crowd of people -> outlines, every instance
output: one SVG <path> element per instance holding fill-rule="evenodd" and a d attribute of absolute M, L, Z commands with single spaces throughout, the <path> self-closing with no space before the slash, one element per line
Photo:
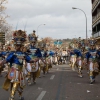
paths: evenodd
<path fill-rule="evenodd" d="M 82 70 L 87 70 L 88 75 L 89 73 L 90 84 L 93 84 L 95 81 L 96 76 L 99 74 L 100 70 L 100 50 L 99 46 L 96 45 L 96 39 L 95 41 L 92 37 L 92 39 L 84 40 L 85 39 L 81 40 L 79 37 L 78 41 L 74 41 L 74 42 L 70 44 L 71 49 L 70 50 L 70 65 L 73 71 L 75 71 L 76 68 L 78 71 L 78 76 L 82 78 L 83 77 L 82 72 Z"/>
<path fill-rule="evenodd" d="M 36 79 L 39 77 L 41 77 L 41 71 L 43 72 L 43 76 L 45 76 L 46 73 L 48 73 L 50 68 L 52 68 L 52 66 L 51 57 L 53 53 L 49 51 L 43 43 L 44 42 L 39 43 L 42 44 L 38 46 L 37 44 L 38 40 L 34 29 L 33 33 L 26 36 L 26 32 L 21 30 L 16 30 L 18 31 L 14 31 L 13 36 L 13 42 L 11 44 L 4 46 L 1 42 L 0 47 L 0 76 L 2 76 L 2 72 L 5 67 L 7 69 L 7 73 L 5 81 L 3 85 L 3 90 L 4 88 L 7 92 L 10 88 L 10 95 L 9 100 L 14 100 L 14 98 L 16 91 L 18 92 L 20 100 L 24 100 L 24 99 L 23 95 L 22 97 L 23 89 L 27 83 L 28 85 L 35 84 L 36 84 Z"/>
<path fill-rule="evenodd" d="M 72 41 L 69 45 L 67 49 L 62 48 L 57 48 L 53 51 L 54 50 L 49 50 L 43 41 L 39 42 L 38 43 L 38 38 L 35 33 L 35 29 L 32 34 L 30 34 L 27 36 L 25 31 L 19 30 L 13 32 L 13 41 L 11 44 L 4 46 L 1 42 L 0 45 L 0 76 L 2 76 L 2 72 L 4 68 L 7 68 L 7 73 L 5 81 L 3 85 L 3 90 L 4 88 L 7 92 L 10 88 L 10 95 L 9 100 L 14 100 L 15 95 L 16 91 L 18 92 L 20 100 L 24 100 L 24 97 L 22 96 L 23 90 L 26 84 L 28 85 L 35 84 L 36 84 L 36 79 L 41 77 L 42 76 L 41 72 L 42 72 L 44 77 L 49 71 L 52 67 L 53 63 L 55 65 L 67 64 L 68 61 L 69 63 L 69 64 L 73 71 L 78 70 L 78 76 L 82 78 L 83 77 L 82 73 L 82 69 L 86 69 L 89 75 L 90 79 L 90 84 L 93 84 L 95 81 L 95 77 L 99 74 L 100 70 L 100 48 L 97 49 L 96 46 L 96 42 L 94 39 L 88 40 L 88 42 L 79 38 L 77 41 Z"/>

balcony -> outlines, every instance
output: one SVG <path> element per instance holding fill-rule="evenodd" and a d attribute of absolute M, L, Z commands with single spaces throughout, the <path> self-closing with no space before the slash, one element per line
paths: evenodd
<path fill-rule="evenodd" d="M 100 0 L 95 0 L 92 6 L 92 14 L 94 12 L 97 7 L 100 3 Z"/>
<path fill-rule="evenodd" d="M 100 12 L 94 17 L 93 17 L 92 21 L 92 25 L 93 25 L 100 21 Z"/>
<path fill-rule="evenodd" d="M 100 37 L 100 31 L 94 34 L 93 35 L 94 38 L 96 38 Z"/>

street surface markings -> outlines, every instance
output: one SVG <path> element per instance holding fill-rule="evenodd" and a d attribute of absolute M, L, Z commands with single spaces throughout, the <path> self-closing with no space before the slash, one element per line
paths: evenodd
<path fill-rule="evenodd" d="M 42 100 L 42 99 L 46 93 L 46 91 L 42 91 L 41 93 L 36 100 Z"/>
<path fill-rule="evenodd" d="M 87 93 L 90 93 L 92 91 L 88 90 L 87 89 Z"/>
<path fill-rule="evenodd" d="M 56 75 L 52 75 L 50 79 L 51 80 L 53 80 L 55 76 Z"/>

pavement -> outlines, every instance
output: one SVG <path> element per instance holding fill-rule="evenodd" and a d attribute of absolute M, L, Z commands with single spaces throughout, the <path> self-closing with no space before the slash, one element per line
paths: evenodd
<path fill-rule="evenodd" d="M 89 84 L 89 77 L 86 70 L 83 71 L 83 78 L 78 77 L 78 75 L 77 71 L 72 71 L 68 64 L 64 64 L 66 65 L 59 65 L 53 66 L 53 67 L 45 77 L 44 78 L 42 72 L 41 75 L 42 77 L 37 79 L 36 82 L 36 84 L 33 84 L 29 86 L 26 85 L 25 89 L 24 90 L 23 95 L 25 99 L 26 100 L 100 100 L 100 75 L 97 76 L 95 84 Z M 10 92 L 8 92 L 2 89 L 2 85 L 4 81 L 5 77 L 4 79 L 5 72 L 3 72 L 3 77 L 0 77 L 0 100 L 8 100 Z M 18 100 L 18 93 L 16 93 L 15 98 L 15 100 Z"/>

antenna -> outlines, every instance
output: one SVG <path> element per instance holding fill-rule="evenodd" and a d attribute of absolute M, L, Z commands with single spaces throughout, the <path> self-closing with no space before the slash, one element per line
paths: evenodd
<path fill-rule="evenodd" d="M 24 22 L 22 20 L 23 26 L 24 28 Z"/>
<path fill-rule="evenodd" d="M 16 31 L 17 30 L 19 22 L 18 20 L 16 27 Z"/>
<path fill-rule="evenodd" d="M 24 27 L 24 31 L 25 31 L 27 24 L 27 20 Z"/>

